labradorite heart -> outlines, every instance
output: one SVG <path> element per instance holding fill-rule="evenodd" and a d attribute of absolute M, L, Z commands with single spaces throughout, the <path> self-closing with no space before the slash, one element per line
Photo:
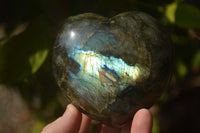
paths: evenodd
<path fill-rule="evenodd" d="M 159 23 L 153 17 L 141 12 L 125 12 L 111 18 L 106 18 L 96 14 L 91 13 L 87 13 L 71 17 L 67 19 L 59 35 L 56 43 L 54 47 L 54 55 L 53 59 L 54 63 L 54 71 L 57 82 L 59 86 L 64 92 L 69 100 L 84 113 L 93 119 L 97 120 L 105 124 L 117 127 L 131 120 L 138 109 L 143 108 L 149 108 L 159 97 L 162 92 L 169 82 L 171 74 L 172 52 L 170 39 Z"/>

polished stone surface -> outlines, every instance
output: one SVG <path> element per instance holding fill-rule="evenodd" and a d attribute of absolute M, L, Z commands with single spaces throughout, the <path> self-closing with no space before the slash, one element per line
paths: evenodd
<path fill-rule="evenodd" d="M 53 59 L 54 63 L 54 73 L 59 86 L 67 96 L 67 99 L 83 112 L 92 118 L 108 125 L 117 127 L 122 125 L 131 120 L 137 110 L 144 107 L 149 108 L 159 97 L 164 88 L 166 88 L 170 78 L 171 73 L 172 51 L 170 39 L 159 23 L 153 17 L 141 12 L 125 12 L 111 18 L 106 18 L 96 14 L 91 13 L 87 13 L 71 17 L 67 19 L 59 35 L 56 43 L 54 47 L 54 55 Z"/>

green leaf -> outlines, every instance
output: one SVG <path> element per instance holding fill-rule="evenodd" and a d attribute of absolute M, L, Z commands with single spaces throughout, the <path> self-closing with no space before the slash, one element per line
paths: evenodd
<path fill-rule="evenodd" d="M 47 123 L 46 123 L 43 121 L 37 118 L 34 118 L 33 121 L 32 133 L 37 133 L 41 132 L 43 128 L 44 128 Z"/>
<path fill-rule="evenodd" d="M 179 26 L 183 28 L 200 28 L 200 10 L 196 7 L 190 4 L 182 3 L 177 5 L 179 6 L 176 8 L 175 17 L 175 23 Z"/>
<path fill-rule="evenodd" d="M 38 70 L 45 60 L 48 54 L 48 49 L 43 49 L 45 50 L 38 51 L 33 55 L 29 57 L 29 62 L 31 66 L 31 71 L 33 75 L 37 70 Z"/>
<path fill-rule="evenodd" d="M 165 15 L 167 18 L 171 23 L 175 23 L 178 26 L 184 28 L 200 28 L 200 10 L 196 7 L 193 5 L 185 3 L 180 3 L 176 1 L 170 4 L 166 5 Z"/>
<path fill-rule="evenodd" d="M 153 122 L 152 133 L 159 133 L 160 131 L 160 127 L 158 117 L 157 115 L 153 115 Z"/>
<path fill-rule="evenodd" d="M 165 14 L 168 19 L 171 23 L 175 23 L 175 14 L 177 7 L 177 2 L 173 2 L 173 3 L 167 5 L 166 8 Z"/>
<path fill-rule="evenodd" d="M 187 75 L 188 71 L 188 69 L 186 65 L 182 60 L 178 60 L 176 63 L 176 70 L 179 78 L 182 79 Z"/>
<path fill-rule="evenodd" d="M 200 67 L 200 50 L 198 50 L 195 54 L 193 58 L 192 59 L 192 68 L 195 69 Z"/>

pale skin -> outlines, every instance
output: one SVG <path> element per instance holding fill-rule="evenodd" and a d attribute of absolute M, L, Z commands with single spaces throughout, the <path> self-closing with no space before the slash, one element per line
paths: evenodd
<path fill-rule="evenodd" d="M 91 119 L 89 118 L 85 115 L 80 112 L 76 107 L 71 104 L 69 104 L 66 109 L 66 110 L 63 115 L 54 121 L 43 128 L 42 133 L 87 133 L 87 131 L 90 125 Z M 101 123 L 97 131 L 97 133 L 151 133 L 152 131 L 152 127 L 153 123 L 152 116 L 149 110 L 145 109 L 140 109 L 135 115 L 132 121 L 132 122 L 127 124 L 121 128 L 112 128 L 102 124 Z"/>

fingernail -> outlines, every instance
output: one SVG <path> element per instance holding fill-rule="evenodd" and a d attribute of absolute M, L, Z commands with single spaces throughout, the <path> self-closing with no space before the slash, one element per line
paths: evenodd
<path fill-rule="evenodd" d="M 70 104 L 68 104 L 64 113 L 63 116 L 68 114 L 68 110 L 69 111 L 71 107 L 70 108 Z"/>

